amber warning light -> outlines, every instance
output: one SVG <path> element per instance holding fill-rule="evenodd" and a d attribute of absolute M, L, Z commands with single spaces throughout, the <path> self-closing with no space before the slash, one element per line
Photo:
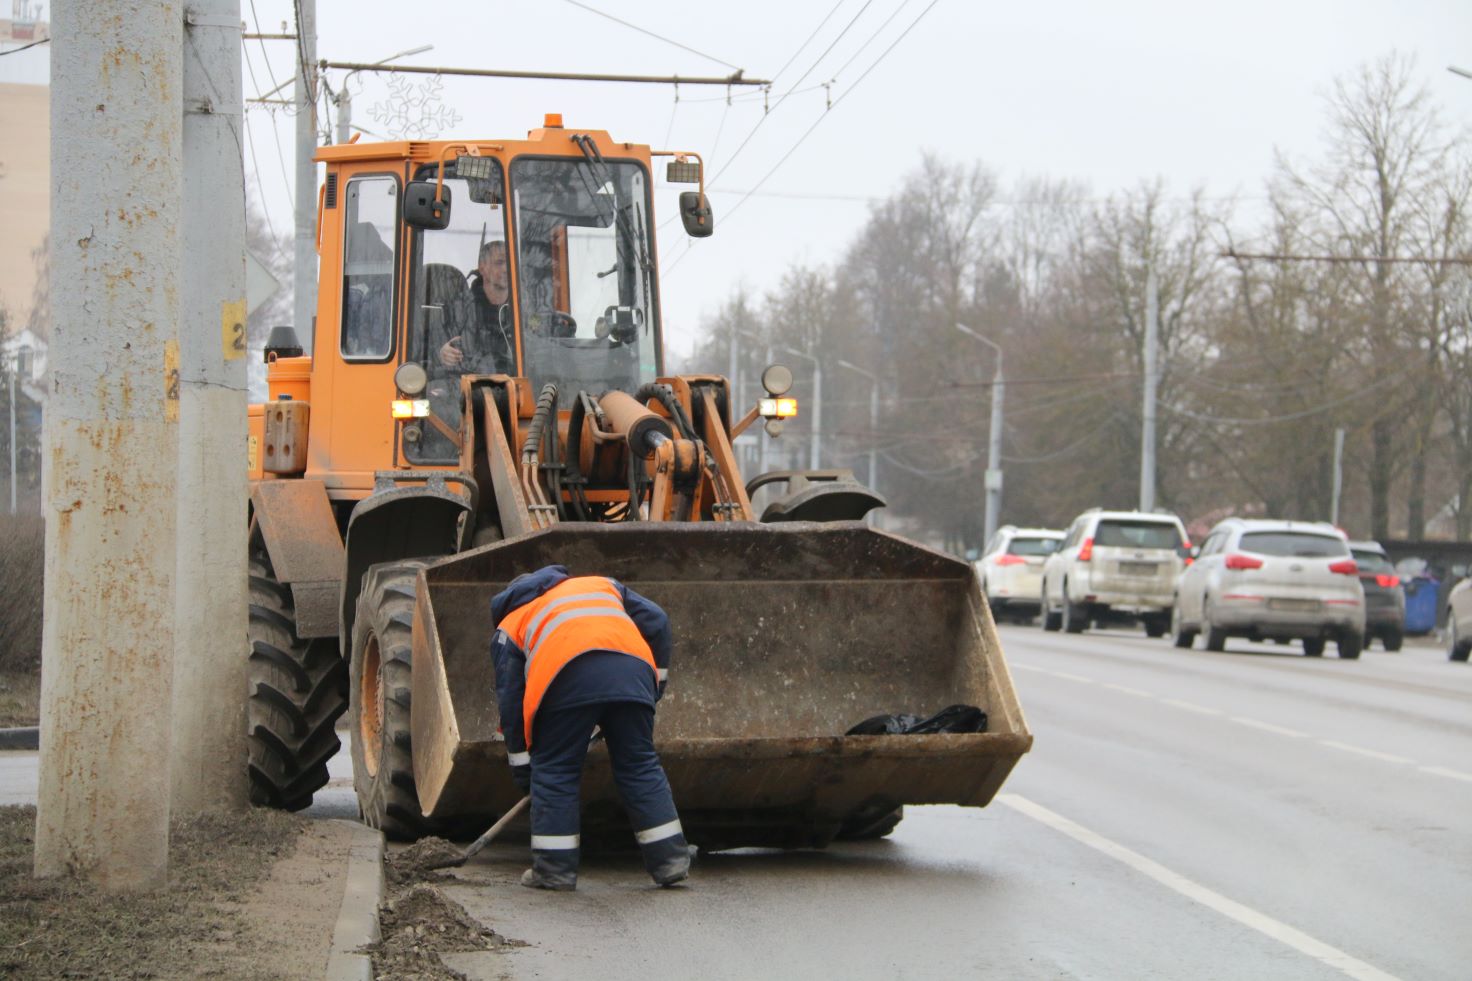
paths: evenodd
<path fill-rule="evenodd" d="M 765 398 L 760 400 L 759 407 L 759 414 L 765 418 L 789 418 L 796 417 L 798 413 L 797 399 L 793 398 Z"/>

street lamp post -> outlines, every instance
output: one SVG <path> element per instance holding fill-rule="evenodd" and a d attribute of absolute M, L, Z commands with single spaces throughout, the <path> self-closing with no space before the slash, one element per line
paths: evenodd
<path fill-rule="evenodd" d="M 820 468 L 820 446 L 822 395 L 822 372 L 821 363 L 818 358 L 805 352 L 783 346 L 780 350 L 809 361 L 814 365 L 814 377 L 812 423 L 809 445 L 809 469 L 816 470 Z"/>
<path fill-rule="evenodd" d="M 848 361 L 840 359 L 838 365 L 862 375 L 870 381 L 869 412 L 869 448 L 867 456 L 867 465 L 866 478 L 869 489 L 877 491 L 876 466 L 876 444 L 877 440 L 879 379 L 876 375 Z"/>
<path fill-rule="evenodd" d="M 9 370 L 9 468 L 10 479 L 9 492 L 9 513 L 13 516 L 17 511 L 17 457 L 16 444 L 17 436 L 15 387 L 17 374 L 19 370 L 19 358 L 17 354 L 10 359 Z"/>
<path fill-rule="evenodd" d="M 1003 479 L 1001 467 L 1001 439 L 1003 423 L 1004 375 L 1003 351 L 1000 346 L 964 324 L 956 323 L 957 330 L 992 348 L 996 355 L 996 365 L 992 384 L 990 428 L 987 461 L 984 483 L 986 495 L 985 499 L 984 542 L 990 541 L 996 530 L 1000 513 Z"/>
<path fill-rule="evenodd" d="M 747 331 L 732 327 L 730 364 L 733 406 L 743 406 L 742 395 L 744 384 L 739 378 L 739 354 L 737 337 L 745 337 L 760 346 L 766 342 L 760 337 Z M 759 437 L 759 473 L 766 473 L 768 465 L 770 438 L 763 427 Z M 772 347 L 768 344 L 765 349 L 765 360 L 769 365 L 772 361 Z M 733 407 L 732 419 L 739 418 L 740 409 Z"/>
<path fill-rule="evenodd" d="M 347 144 L 351 138 L 351 130 L 352 104 L 349 83 L 353 75 L 357 74 L 356 70 L 348 73 L 344 78 L 339 91 L 335 98 L 335 103 L 338 110 L 337 127 L 337 141 L 341 144 Z M 386 64 L 397 59 L 427 52 L 433 49 L 433 45 L 424 45 L 399 52 L 373 63 L 376 64 Z"/>

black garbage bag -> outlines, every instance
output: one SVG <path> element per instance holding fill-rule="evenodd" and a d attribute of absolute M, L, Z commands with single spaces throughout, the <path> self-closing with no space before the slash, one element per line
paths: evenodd
<path fill-rule="evenodd" d="M 847 731 L 846 735 L 924 734 L 947 733 L 977 733 L 987 731 L 987 714 L 978 707 L 958 704 L 950 706 L 927 718 L 912 714 L 878 715 L 862 721 Z"/>

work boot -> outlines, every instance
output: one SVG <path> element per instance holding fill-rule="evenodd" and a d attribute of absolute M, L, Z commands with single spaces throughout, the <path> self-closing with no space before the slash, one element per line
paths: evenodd
<path fill-rule="evenodd" d="M 688 878 L 691 862 L 691 850 L 684 837 L 679 821 L 675 820 L 661 826 L 636 833 L 646 868 L 652 879 L 661 886 L 669 886 Z"/>
<path fill-rule="evenodd" d="M 525 870 L 520 881 L 522 886 L 557 891 L 573 891 L 576 887 L 576 875 L 549 875 L 540 873 L 534 867 Z"/>

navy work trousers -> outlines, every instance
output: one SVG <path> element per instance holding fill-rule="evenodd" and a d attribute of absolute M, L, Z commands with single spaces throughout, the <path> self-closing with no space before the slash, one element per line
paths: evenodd
<path fill-rule="evenodd" d="M 570 885 L 576 882 L 580 843 L 581 776 L 594 727 L 600 728 L 607 743 L 613 775 L 651 876 L 660 883 L 684 874 L 690 860 L 669 785 L 653 745 L 654 707 L 640 702 L 618 701 L 569 707 L 544 706 L 536 713 L 531 751 L 531 790 L 533 867 L 545 880 Z"/>

